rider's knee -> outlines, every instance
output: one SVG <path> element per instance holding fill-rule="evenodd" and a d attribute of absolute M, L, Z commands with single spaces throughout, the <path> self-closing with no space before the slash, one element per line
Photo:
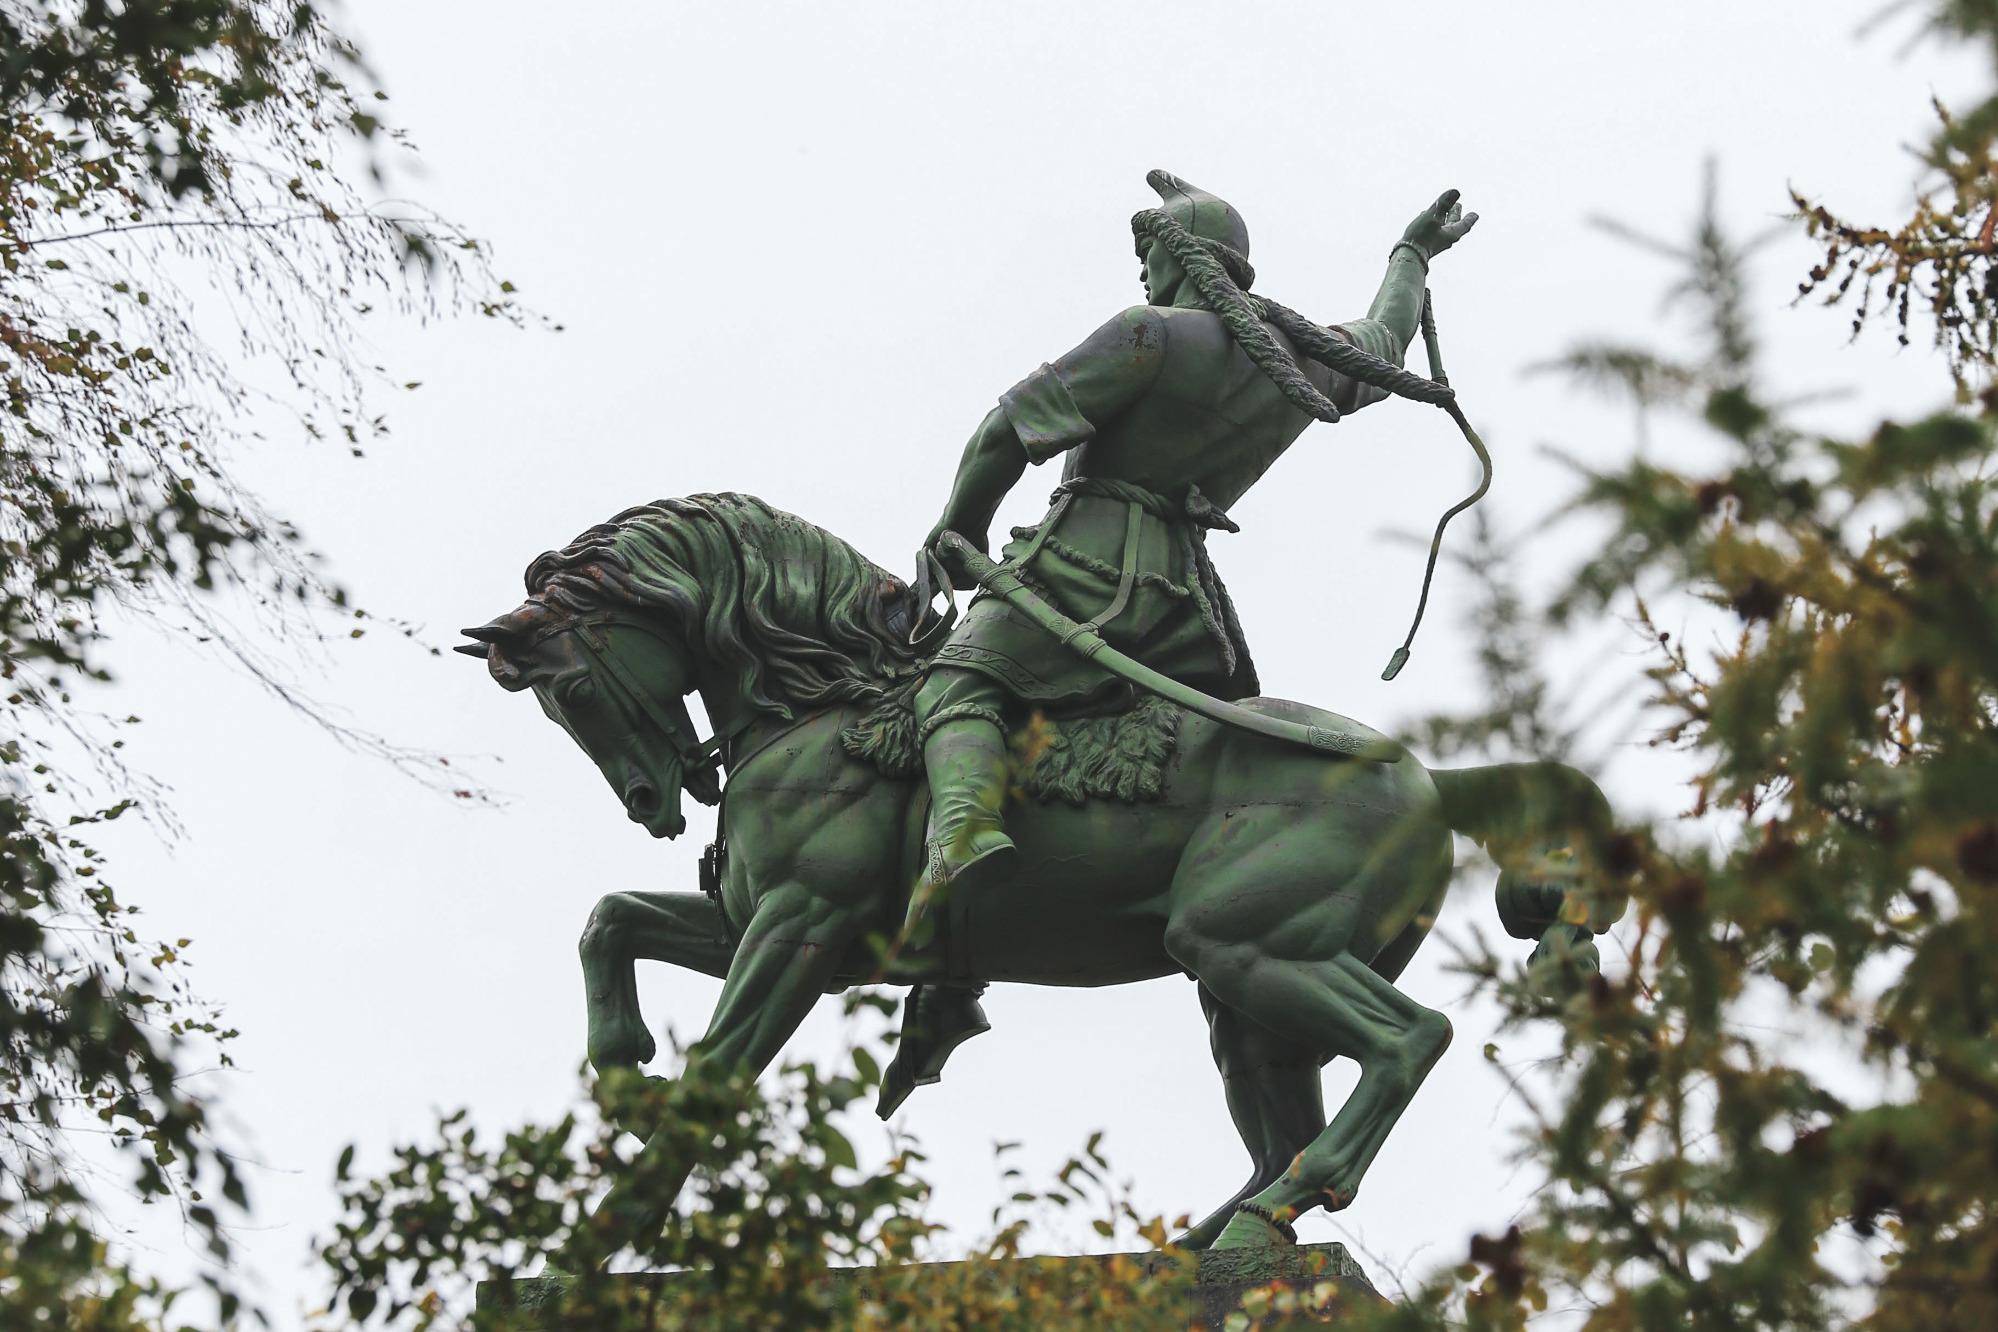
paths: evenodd
<path fill-rule="evenodd" d="M 925 679 L 915 695 L 914 706 L 918 719 L 931 715 L 946 705 L 950 686 L 950 678 L 959 673 L 955 672 L 932 670 Z"/>
<path fill-rule="evenodd" d="M 932 670 L 919 688 L 914 701 L 915 712 L 919 720 L 938 714 L 945 709 L 972 705 L 995 706 L 1002 693 L 998 686 L 978 672 L 945 668 Z"/>

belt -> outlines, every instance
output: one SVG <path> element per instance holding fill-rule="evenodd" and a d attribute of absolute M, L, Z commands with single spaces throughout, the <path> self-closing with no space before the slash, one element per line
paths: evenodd
<path fill-rule="evenodd" d="M 1080 627 L 1094 632 L 1126 610 L 1136 581 L 1138 546 L 1145 514 L 1162 519 L 1176 539 L 1192 576 L 1190 589 L 1211 637 L 1219 646 L 1226 675 L 1234 675 L 1238 662 L 1231 605 L 1206 550 L 1205 533 L 1211 530 L 1238 532 L 1240 527 L 1194 485 L 1189 485 L 1184 499 L 1176 503 L 1159 492 L 1129 481 L 1080 475 L 1063 481 L 1050 496 L 1052 507 L 1021 554 L 1009 564 L 1016 570 L 1025 568 L 1038 555 L 1074 497 L 1082 495 L 1124 502 L 1129 508 L 1117 590 L 1108 604 Z"/>

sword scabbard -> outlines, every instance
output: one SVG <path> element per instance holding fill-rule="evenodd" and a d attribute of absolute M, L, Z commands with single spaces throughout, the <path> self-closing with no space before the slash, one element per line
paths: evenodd
<path fill-rule="evenodd" d="M 1211 720 L 1320 753 L 1331 753 L 1384 763 L 1398 761 L 1404 751 L 1399 744 L 1355 722 L 1336 729 L 1271 716 L 1216 698 L 1155 671 L 1109 645 L 1092 627 L 1076 622 L 1040 597 L 1013 571 L 995 562 L 957 533 L 945 531 L 939 539 L 978 584 L 1067 647 L 1113 675 Z"/>

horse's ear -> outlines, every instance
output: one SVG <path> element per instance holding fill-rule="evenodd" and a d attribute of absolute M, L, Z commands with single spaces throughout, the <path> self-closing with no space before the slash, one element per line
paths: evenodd
<path fill-rule="evenodd" d="M 485 664 L 494 680 L 511 693 L 526 687 L 526 675 L 508 655 L 506 644 L 503 640 L 489 644 L 481 642 L 454 645 L 453 650 L 478 659 Z"/>
<path fill-rule="evenodd" d="M 482 644 L 504 643 L 525 637 L 528 630 L 534 603 L 525 603 L 520 607 L 496 618 L 486 624 L 461 630 L 466 637 Z"/>
<path fill-rule="evenodd" d="M 483 625 L 461 631 L 473 642 L 454 646 L 456 651 L 484 660 L 496 682 L 509 691 L 517 691 L 527 686 L 525 674 L 512 658 L 513 652 L 527 644 L 534 628 L 549 615 L 548 608 L 537 602 L 529 601 Z"/>

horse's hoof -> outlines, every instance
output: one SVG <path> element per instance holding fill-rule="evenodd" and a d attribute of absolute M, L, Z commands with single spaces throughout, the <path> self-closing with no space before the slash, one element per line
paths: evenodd
<path fill-rule="evenodd" d="M 1192 1252 L 1200 1252 L 1213 1248 L 1220 1231 L 1210 1223 L 1205 1222 L 1172 1237 L 1169 1242 L 1171 1248 Z"/>
<path fill-rule="evenodd" d="M 658 1090 L 670 1085 L 671 1080 L 622 1066 L 600 1071 L 599 1080 L 593 1092 L 607 1120 L 620 1130 L 642 1141 L 649 1140 L 660 1125 L 653 1115 L 656 1106 Z"/>
<path fill-rule="evenodd" d="M 1277 1246 L 1291 1246 L 1297 1243 L 1295 1233 L 1288 1225 L 1281 1225 L 1268 1217 L 1238 1209 L 1212 1245 L 1213 1250 Z"/>

